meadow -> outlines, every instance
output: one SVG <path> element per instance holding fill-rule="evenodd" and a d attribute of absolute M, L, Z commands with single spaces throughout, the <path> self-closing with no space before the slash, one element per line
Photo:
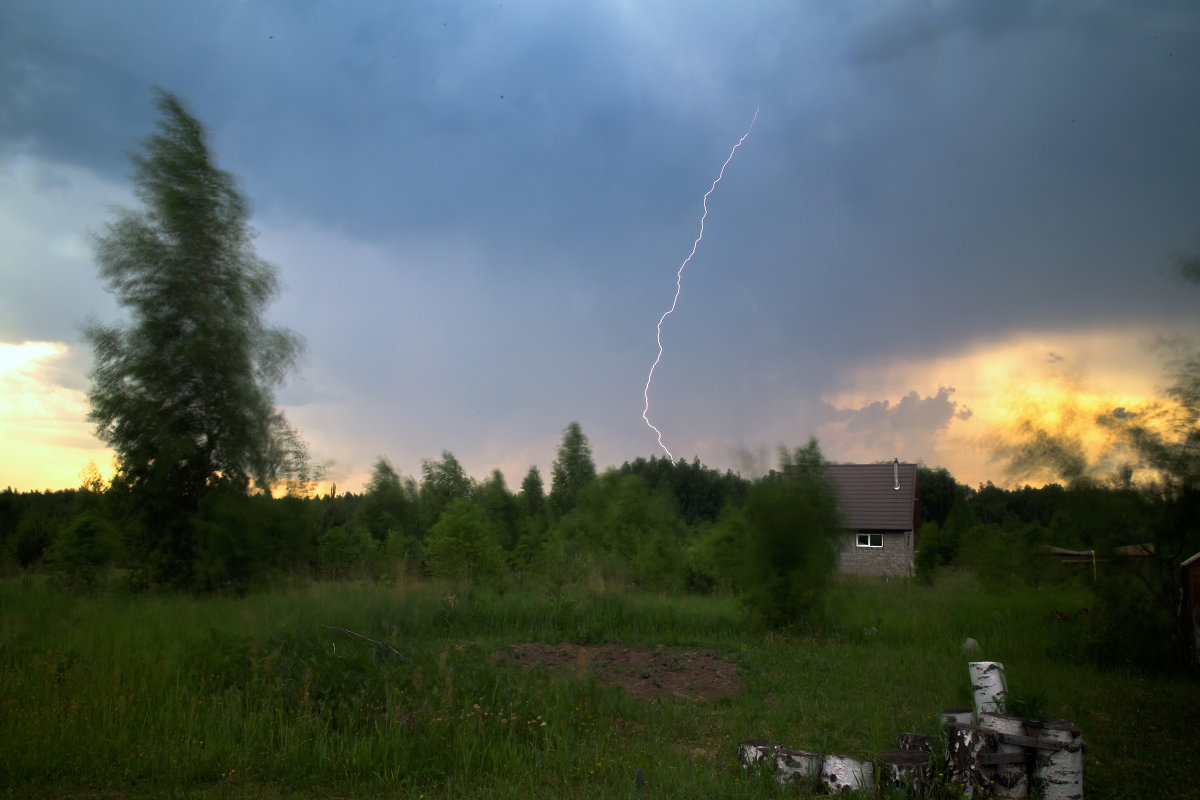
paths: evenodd
<path fill-rule="evenodd" d="M 710 797 L 755 798 L 796 796 L 797 790 L 743 770 L 736 759 L 738 741 L 765 737 L 795 748 L 876 758 L 908 730 L 937 736 L 940 710 L 971 704 L 967 660 L 992 659 L 1005 663 L 1015 713 L 1072 720 L 1084 730 L 1086 798 L 1200 797 L 1193 770 L 1200 761 L 1200 697 L 1194 677 L 1097 669 L 1079 656 L 1088 633 L 1087 593 L 1069 587 L 984 592 L 967 573 L 949 573 L 933 587 L 911 581 L 841 580 L 829 596 L 824 623 L 784 634 L 757 629 L 733 597 L 642 593 L 621 587 L 472 587 L 407 578 L 385 583 L 291 581 L 243 596 L 66 594 L 33 577 L 0 582 L 0 790 L 13 797 L 208 797 L 212 798 L 445 797 Z M 648 700 L 608 685 L 585 663 L 529 669 L 499 656 L 513 643 L 617 643 L 701 649 L 736 665 L 741 690 L 704 701 L 665 694 Z M 959 646 L 970 635 L 983 649 L 967 657 Z"/>

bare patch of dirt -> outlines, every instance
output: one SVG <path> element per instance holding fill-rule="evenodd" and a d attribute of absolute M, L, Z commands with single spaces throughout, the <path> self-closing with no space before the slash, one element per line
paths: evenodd
<path fill-rule="evenodd" d="M 500 660 L 530 669 L 544 669 L 554 673 L 567 673 L 583 678 L 595 676 L 602 685 L 621 687 L 630 694 L 641 699 L 654 700 L 666 695 L 692 700 L 714 702 L 724 696 L 735 697 L 740 693 L 741 683 L 737 666 L 709 651 L 659 646 L 652 648 L 626 645 L 617 642 L 597 645 L 522 643 L 509 645 L 497 655 Z"/>

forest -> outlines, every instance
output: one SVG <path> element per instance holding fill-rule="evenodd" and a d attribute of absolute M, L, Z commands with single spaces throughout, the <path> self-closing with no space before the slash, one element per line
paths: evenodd
<path fill-rule="evenodd" d="M 401 576 L 447 580 L 494 587 L 592 585 L 707 595 L 747 596 L 764 578 L 763 548 L 777 535 L 787 548 L 815 550 L 825 532 L 798 510 L 773 529 L 769 510 L 781 501 L 768 490 L 784 481 L 780 470 L 754 481 L 693 462 L 641 457 L 598 473 L 586 434 L 573 422 L 563 432 L 548 490 L 537 467 L 531 467 L 514 492 L 498 470 L 482 481 L 468 475 L 450 451 L 423 462 L 420 479 L 401 475 L 381 456 L 364 491 L 274 496 L 218 490 L 204 499 L 187 539 L 167 554 L 128 533 L 140 525 L 133 493 L 119 486 L 108 486 L 90 464 L 79 489 L 48 492 L 0 491 L 0 545 L 6 575 L 43 575 L 67 590 L 87 593 L 172 588 L 196 592 L 242 594 L 281 579 L 389 581 Z M 1093 639 L 1084 655 L 1102 662 L 1161 666 L 1188 661 L 1187 627 L 1180 615 L 1178 564 L 1200 546 L 1188 523 L 1195 511 L 1188 499 L 1169 500 L 1133 486 L 1102 485 L 1088 481 L 1011 489 L 959 484 L 946 469 L 918 467 L 918 501 L 923 524 L 917 534 L 916 580 L 930 585 L 954 571 L 970 571 L 985 588 L 1080 586 L 1094 596 Z M 834 564 L 828 559 L 808 566 L 805 582 L 827 582 Z M 784 465 L 821 457 L 815 442 L 794 452 L 782 451 Z M 799 625 L 816 600 L 792 608 L 779 621 Z M 1093 561 L 1056 555 L 1050 548 L 1089 552 Z M 770 618 L 774 601 L 761 600 L 757 608 Z M 818 480 L 816 486 L 832 500 L 832 486 Z M 1128 556 L 1131 545 L 1146 551 Z"/>

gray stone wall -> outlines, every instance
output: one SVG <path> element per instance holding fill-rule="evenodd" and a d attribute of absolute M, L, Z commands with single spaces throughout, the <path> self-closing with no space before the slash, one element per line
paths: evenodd
<path fill-rule="evenodd" d="M 912 532 L 883 533 L 883 548 L 858 547 L 856 543 L 857 539 L 857 532 L 849 532 L 844 535 L 844 542 L 839 564 L 839 571 L 846 574 L 895 577 L 910 577 L 913 573 L 913 564 L 914 552 Z"/>

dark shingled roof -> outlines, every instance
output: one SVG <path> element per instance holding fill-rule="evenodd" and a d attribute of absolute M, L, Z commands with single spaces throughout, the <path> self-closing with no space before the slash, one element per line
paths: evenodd
<path fill-rule="evenodd" d="M 829 465 L 827 473 L 839 490 L 841 511 L 850 529 L 860 531 L 912 531 L 916 522 L 917 506 L 916 502 L 917 468 L 916 464 L 898 463 L 899 489 L 895 488 L 894 463 L 877 464 L 841 464 Z"/>

